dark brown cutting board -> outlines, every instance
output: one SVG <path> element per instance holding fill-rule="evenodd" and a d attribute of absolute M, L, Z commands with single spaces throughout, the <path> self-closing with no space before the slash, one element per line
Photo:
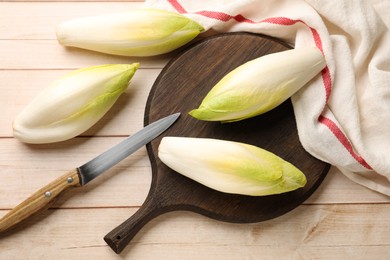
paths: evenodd
<path fill-rule="evenodd" d="M 237 223 L 246 223 L 259 222 L 277 217 L 295 208 L 308 198 L 317 188 L 326 175 L 329 169 L 329 165 L 311 156 L 304 150 L 299 141 L 293 110 L 289 100 L 275 109 L 265 114 L 249 119 L 233 123 L 206 122 L 197 120 L 188 115 L 189 111 L 198 107 L 202 100 L 212 87 L 227 73 L 245 62 L 263 55 L 288 49 L 285 45 L 270 38 L 262 36 L 243 33 L 233 33 L 210 37 L 191 46 L 171 61 L 162 71 L 152 88 L 146 105 L 145 120 L 146 125 L 170 114 L 181 112 L 181 116 L 175 124 L 158 138 L 146 146 L 152 167 L 152 182 L 149 194 L 145 202 L 137 212 L 122 224 L 105 236 L 105 240 L 116 253 L 121 252 L 138 231 L 150 220 L 166 212 L 177 210 L 187 210 L 199 213 L 218 220 Z M 298 167 L 307 176 L 307 183 L 305 187 L 291 192 L 278 195 L 255 197 L 222 193 L 206 187 L 171 170 L 160 161 L 157 156 L 158 146 L 163 136 L 205 137 L 236 141 L 252 144 L 274 153 Z"/>

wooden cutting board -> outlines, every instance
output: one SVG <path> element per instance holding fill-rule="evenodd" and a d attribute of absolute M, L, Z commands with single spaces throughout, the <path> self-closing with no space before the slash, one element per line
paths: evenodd
<path fill-rule="evenodd" d="M 287 46 L 282 43 L 268 37 L 244 33 L 233 33 L 210 37 L 191 46 L 169 62 L 160 74 L 152 88 L 146 105 L 145 118 L 145 125 L 171 114 L 181 112 L 181 116 L 175 124 L 158 138 L 146 145 L 152 168 L 152 181 L 150 191 L 145 202 L 137 212 L 121 225 L 105 236 L 105 240 L 116 253 L 121 252 L 138 231 L 150 220 L 166 212 L 177 210 L 187 210 L 199 213 L 218 220 L 237 223 L 250 223 L 268 220 L 279 216 L 295 208 L 308 198 L 318 187 L 326 175 L 329 169 L 329 165 L 313 157 L 304 150 L 299 141 L 293 109 L 289 100 L 273 110 L 257 117 L 233 123 L 206 122 L 197 120 L 188 115 L 189 110 L 197 108 L 207 93 L 224 75 L 245 62 L 270 53 L 288 50 Z M 291 192 L 278 195 L 255 197 L 222 193 L 206 187 L 173 171 L 162 163 L 158 158 L 157 154 L 160 141 L 163 136 L 205 137 L 236 141 L 252 144 L 272 152 L 298 167 L 307 176 L 307 183 L 305 187 Z"/>

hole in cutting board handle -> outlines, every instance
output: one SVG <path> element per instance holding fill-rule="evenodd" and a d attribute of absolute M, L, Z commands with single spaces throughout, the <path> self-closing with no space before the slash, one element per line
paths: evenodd
<path fill-rule="evenodd" d="M 162 199 L 162 196 L 156 196 L 156 194 L 149 194 L 142 206 L 130 217 L 125 221 L 106 235 L 104 238 L 105 242 L 112 248 L 112 250 L 118 254 L 122 252 L 123 250 L 136 235 L 149 221 L 158 216 L 170 210 L 163 210 L 166 208 Z"/>

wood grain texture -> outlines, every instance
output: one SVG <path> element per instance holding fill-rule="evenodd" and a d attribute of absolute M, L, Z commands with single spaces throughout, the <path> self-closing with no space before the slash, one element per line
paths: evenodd
<path fill-rule="evenodd" d="M 213 86 L 226 74 L 238 66 L 248 61 L 270 53 L 278 52 L 288 49 L 282 44 L 272 39 L 263 36 L 241 33 L 235 33 L 212 37 L 197 43 L 172 60 L 163 70 L 157 79 L 151 90 L 146 107 L 145 118 L 145 125 L 155 121 L 164 116 L 177 112 L 181 112 L 182 116 L 173 126 L 147 146 L 153 172 L 151 190 L 145 203 L 138 212 L 128 220 L 108 234 L 105 239 L 115 252 L 120 253 L 133 236 L 151 219 L 165 212 L 176 210 L 190 210 L 218 220 L 239 223 L 249 223 L 262 221 L 274 218 L 286 213 L 301 204 L 315 191 L 326 175 L 329 169 L 329 165 L 316 159 L 307 153 L 300 144 L 291 103 L 288 101 L 272 111 L 257 117 L 233 123 L 206 122 L 197 120 L 188 115 L 188 112 L 197 107 Z M 301 189 L 287 193 L 269 196 L 246 196 L 222 193 L 208 188 L 180 175 L 167 167 L 157 158 L 158 146 L 163 136 L 176 136 L 214 138 L 241 142 L 251 144 L 270 151 L 299 168 L 307 177 L 307 184 Z"/>
<path fill-rule="evenodd" d="M 137 211 L 147 195 L 151 184 L 151 169 L 146 149 L 141 149 L 82 189 L 78 189 L 57 202 L 44 214 L 23 223 L 16 230 L 0 235 L 0 259 L 78 259 L 88 258 L 104 259 L 273 259 L 390 259 L 390 220 L 390 202 L 388 197 L 365 188 L 351 181 L 333 167 L 319 188 L 300 206 L 284 215 L 274 219 L 253 224 L 235 224 L 216 221 L 194 213 L 177 211 L 161 215 L 144 226 L 120 256 L 116 255 L 103 240 L 104 235 Z M 60 176 L 65 172 L 92 158 L 140 128 L 144 122 L 144 108 L 149 91 L 161 70 L 174 55 L 138 60 L 99 54 L 60 46 L 55 39 L 54 30 L 58 22 L 78 17 L 140 8 L 143 3 L 128 1 L 59 1 L 24 0 L 20 1 L 0 1 L 0 104 L 0 217 L 37 189 Z M 48 83 L 65 72 L 85 66 L 107 63 L 127 63 L 139 61 L 143 64 L 136 74 L 132 85 L 111 113 L 86 135 L 58 144 L 35 146 L 24 145 L 12 138 L 10 125 L 13 118 Z M 370 0 L 390 29 L 390 18 L 386 0 Z"/>
<path fill-rule="evenodd" d="M 188 259 L 288 259 L 298 260 L 303 259 L 388 259 L 390 239 L 388 235 L 390 231 L 390 206 L 382 204 L 376 205 L 365 204 L 363 205 L 301 205 L 297 209 L 277 218 L 265 222 L 250 224 L 235 224 L 216 221 L 191 212 L 173 212 L 163 215 L 152 221 L 142 229 L 120 256 L 115 255 L 102 239 L 103 235 L 114 226 L 118 224 L 130 214 L 134 214 L 137 208 L 106 208 L 49 210 L 39 219 L 31 220 L 27 227 L 9 234 L 5 237 L 0 235 L 0 258 L 17 260 L 34 259 L 80 259 L 80 257 L 99 259 Z"/>
<path fill-rule="evenodd" d="M 25 40 L 21 41 L 7 40 L 0 40 L 0 64 L 0 70 L 22 70 L 51 69 L 75 69 L 83 67 L 92 66 L 97 64 L 118 63 L 118 64 L 140 62 L 140 68 L 146 68 L 153 69 L 157 68 L 161 69 L 168 61 L 172 54 L 163 55 L 153 58 L 144 57 L 140 58 L 118 56 L 114 56 L 81 49 L 61 46 L 56 40 Z M 25 57 L 20 60 L 14 57 Z"/>
<path fill-rule="evenodd" d="M 71 188 L 80 187 L 80 177 L 78 171 L 75 169 L 70 171 L 62 176 L 56 179 L 52 182 L 46 185 L 31 195 L 26 199 L 16 206 L 13 209 L 0 219 L 0 233 L 12 228 L 19 223 L 32 216 L 48 208 L 63 193 Z"/>
<path fill-rule="evenodd" d="M 55 30 L 57 25 L 64 21 L 80 17 L 98 15 L 107 13 L 120 12 L 124 11 L 128 9 L 142 8 L 143 2 L 119 1 L 102 1 L 97 3 L 96 1 L 44 1 L 0 1 L 0 27 L 1 25 L 0 35 L 0 39 L 30 40 L 47 39 L 56 40 Z M 1 26 L 7 24 L 13 26 Z M 37 16 L 36 14 L 43 14 Z"/>

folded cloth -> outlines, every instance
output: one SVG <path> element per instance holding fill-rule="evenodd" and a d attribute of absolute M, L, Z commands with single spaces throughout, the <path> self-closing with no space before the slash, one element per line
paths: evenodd
<path fill-rule="evenodd" d="M 390 31 L 368 0 L 332 0 L 328 1 L 312 0 L 227 0 L 200 1 L 182 0 L 146 0 L 145 7 L 162 9 L 180 13 L 202 24 L 207 31 L 213 31 L 218 33 L 242 31 L 269 35 L 283 40 L 293 47 L 316 46 L 323 52 L 327 65 L 320 75 L 314 79 L 292 97 L 292 101 L 300 140 L 304 148 L 312 155 L 335 166 L 349 178 L 360 184 L 390 196 Z M 381 7 L 390 11 L 390 1 L 383 1 Z"/>

